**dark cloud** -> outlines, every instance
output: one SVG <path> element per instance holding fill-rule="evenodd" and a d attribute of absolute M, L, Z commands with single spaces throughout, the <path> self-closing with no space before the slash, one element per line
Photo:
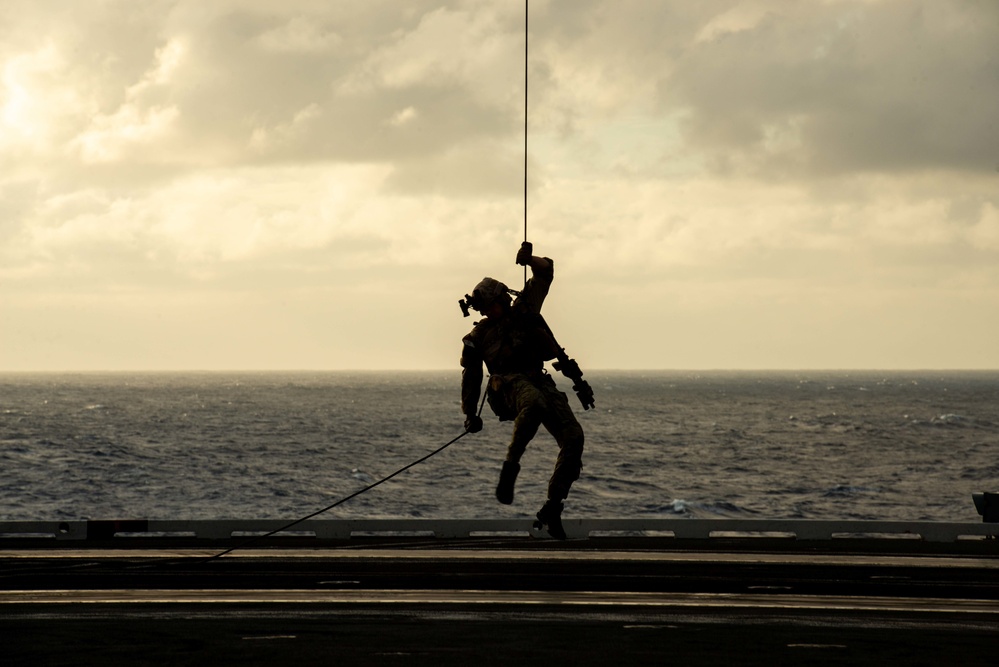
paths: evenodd
<path fill-rule="evenodd" d="M 377 162 L 439 156 L 454 147 L 487 138 L 512 134 L 517 127 L 503 111 L 483 104 L 471 97 L 460 87 L 427 84 L 352 94 L 331 95 L 311 110 L 312 119 L 304 123 L 303 132 L 282 138 L 279 132 L 274 138 L 275 144 L 257 160 L 270 161 L 299 161 L 322 160 L 349 162 Z M 404 122 L 394 123 L 395 119 L 409 110 L 413 117 Z"/>
<path fill-rule="evenodd" d="M 691 145 L 714 154 L 719 165 L 741 161 L 744 167 L 766 171 L 807 170 L 824 173 L 926 169 L 980 170 L 993 168 L 999 152 L 999 90 L 994 73 L 999 70 L 999 5 L 976 2 L 939 3 L 923 2 L 780 4 L 751 28 L 719 34 L 710 39 L 690 44 L 676 64 L 676 71 L 660 84 L 663 106 L 685 105 L 689 113 L 685 128 Z"/>
<path fill-rule="evenodd" d="M 419 26 L 425 11 L 441 9 L 441 2 L 406 3 L 406 12 L 387 11 L 385 1 L 374 8 L 365 3 L 348 3 L 351 12 L 335 4 L 325 13 L 301 24 L 328 40 L 311 49 L 267 47 L 295 15 L 287 13 L 241 10 L 201 16 L 182 22 L 181 17 L 161 18 L 160 34 L 154 37 L 148 25 L 135 36 L 112 41 L 98 30 L 83 37 L 76 48 L 95 52 L 83 75 L 91 78 L 101 113 L 110 115 L 127 102 L 142 109 L 173 108 L 178 113 L 169 138 L 157 143 L 155 154 L 129 156 L 132 164 L 160 165 L 143 171 L 153 176 L 170 173 L 162 165 L 174 165 L 181 169 L 202 167 L 207 160 L 217 167 L 250 164 L 321 161 L 374 162 L 426 157 L 438 160 L 459 145 L 520 133 L 519 109 L 484 101 L 469 91 L 468 82 L 447 76 L 391 85 L 379 80 L 377 72 L 366 71 L 369 55 L 400 41 L 401 37 Z M 183 44 L 183 57 L 168 83 L 134 88 L 157 64 L 157 53 L 174 39 Z M 412 116 L 407 122 L 392 122 L 408 109 Z M 97 65 L 104 61 L 116 63 L 110 72 Z"/>

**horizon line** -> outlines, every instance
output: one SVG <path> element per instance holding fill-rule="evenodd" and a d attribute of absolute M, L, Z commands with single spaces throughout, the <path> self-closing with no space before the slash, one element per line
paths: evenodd
<path fill-rule="evenodd" d="M 185 373 L 200 374 L 249 373 L 262 374 L 275 373 L 424 373 L 461 372 L 460 366 L 450 367 L 418 368 L 324 368 L 317 369 L 297 368 L 125 368 L 115 369 L 84 368 L 54 369 L 0 369 L 0 374 L 70 374 Z M 662 367 L 639 368 L 619 367 L 586 369 L 590 373 L 765 373 L 810 372 L 875 372 L 898 373 L 921 372 L 999 372 L 999 368 L 963 367 L 801 367 L 794 368 L 766 367 L 742 368 L 706 367 L 702 368 Z"/>

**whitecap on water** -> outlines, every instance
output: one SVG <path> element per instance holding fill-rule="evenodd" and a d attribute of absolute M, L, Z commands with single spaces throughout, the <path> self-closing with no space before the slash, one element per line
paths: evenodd
<path fill-rule="evenodd" d="M 970 424 L 972 420 L 964 416 L 956 414 L 944 414 L 931 419 L 931 424 L 954 425 L 962 426 Z"/>

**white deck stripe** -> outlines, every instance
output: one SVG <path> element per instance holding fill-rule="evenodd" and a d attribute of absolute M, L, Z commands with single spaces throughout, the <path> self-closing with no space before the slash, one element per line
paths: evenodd
<path fill-rule="evenodd" d="M 999 615 L 999 601 L 959 599 L 840 596 L 679 593 L 561 591 L 449 591 L 427 590 L 289 590 L 65 590 L 43 591 L 0 591 L 0 605 L 24 604 L 39 605 L 62 604 L 330 604 L 423 605 L 533 605 L 674 607 L 681 608 L 823 610 Z"/>

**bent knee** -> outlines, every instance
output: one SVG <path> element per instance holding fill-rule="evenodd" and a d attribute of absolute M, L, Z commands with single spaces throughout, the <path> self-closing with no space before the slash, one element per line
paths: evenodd
<path fill-rule="evenodd" d="M 561 433 L 560 444 L 564 456 L 569 457 L 581 458 L 584 446 L 584 434 L 580 426 L 575 426 L 566 429 Z"/>
<path fill-rule="evenodd" d="M 557 467 L 561 469 L 568 479 L 573 480 L 577 479 L 582 468 L 582 458 L 584 439 L 581 429 L 579 432 L 566 437 L 561 443 L 558 459 Z"/>

